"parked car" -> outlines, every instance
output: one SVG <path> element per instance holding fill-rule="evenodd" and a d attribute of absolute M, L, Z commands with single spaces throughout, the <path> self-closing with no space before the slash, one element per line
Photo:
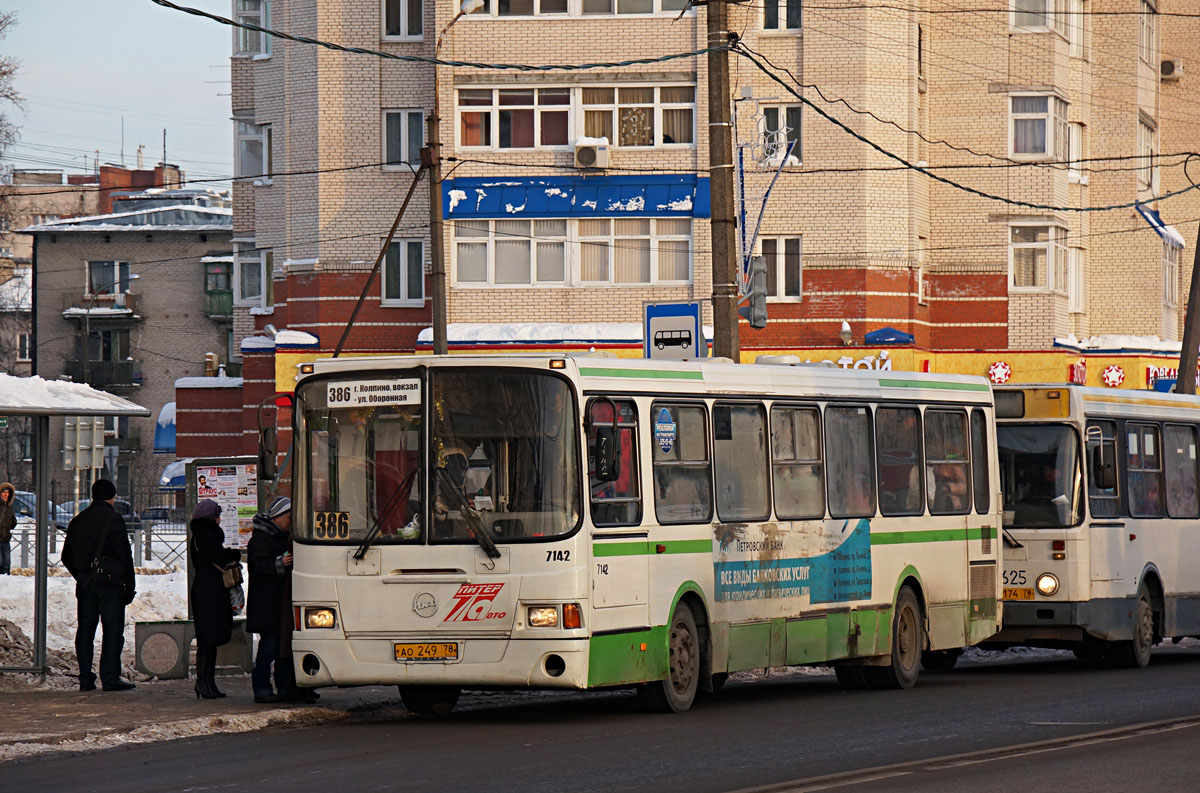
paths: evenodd
<path fill-rule="evenodd" d="M 141 520 L 144 524 L 165 523 L 177 523 L 184 522 L 182 509 L 175 507 L 148 507 L 140 513 Z"/>
<path fill-rule="evenodd" d="M 71 519 L 90 504 L 90 499 L 77 502 L 69 501 L 61 503 L 56 510 L 55 524 L 59 528 L 65 530 Z M 115 499 L 114 508 L 124 519 L 128 529 L 139 523 L 139 517 L 129 502 L 121 499 Z"/>
<path fill-rule="evenodd" d="M 13 501 L 18 523 L 23 524 L 36 524 L 37 516 L 37 510 L 36 505 L 38 500 L 35 493 L 28 491 L 15 491 Z M 50 510 L 48 514 L 53 515 L 56 523 L 59 519 L 60 507 L 55 507 L 48 498 L 45 502 L 45 506 Z M 70 518 L 69 514 L 65 515 L 67 522 Z"/>

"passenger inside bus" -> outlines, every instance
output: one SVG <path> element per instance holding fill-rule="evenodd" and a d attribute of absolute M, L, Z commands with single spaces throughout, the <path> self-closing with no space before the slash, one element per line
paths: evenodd
<path fill-rule="evenodd" d="M 935 514 L 959 513 L 966 510 L 968 494 L 966 463 L 941 463 L 931 467 L 934 484 L 930 507 L 930 511 Z"/>

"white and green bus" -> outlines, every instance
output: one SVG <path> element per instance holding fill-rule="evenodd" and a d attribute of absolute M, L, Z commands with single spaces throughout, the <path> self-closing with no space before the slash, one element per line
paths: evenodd
<path fill-rule="evenodd" d="M 816 366 L 649 361 L 591 357 L 459 356 L 323 360 L 303 366 L 294 402 L 294 660 L 302 686 L 397 684 L 406 706 L 417 712 L 445 712 L 464 688 L 635 688 L 653 710 L 684 711 L 699 691 L 717 690 L 731 671 L 831 663 L 846 687 L 908 688 L 922 666 L 950 666 L 961 649 L 999 630 L 1000 506 L 991 390 L 984 379 L 966 376 L 847 371 Z"/>
<path fill-rule="evenodd" d="M 1163 640 L 1200 635 L 1200 469 L 1197 458 L 1197 433 L 1200 428 L 1200 398 L 1166 393 L 1060 385 L 1032 385 L 996 389 L 998 440 L 1004 500 L 1004 627 L 988 646 L 1024 645 L 1070 649 L 1080 656 L 1129 667 L 1146 667 L 1154 645 Z"/>

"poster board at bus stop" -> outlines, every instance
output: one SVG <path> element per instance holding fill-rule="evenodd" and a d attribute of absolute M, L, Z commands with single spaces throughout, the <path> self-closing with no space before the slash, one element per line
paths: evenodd
<path fill-rule="evenodd" d="M 186 483 L 187 507 L 189 516 L 199 501 L 207 498 L 215 501 L 223 508 L 219 523 L 225 535 L 224 546 L 245 551 L 253 529 L 253 517 L 259 510 L 259 484 L 257 474 L 257 459 L 252 456 L 197 458 L 186 464 Z"/>

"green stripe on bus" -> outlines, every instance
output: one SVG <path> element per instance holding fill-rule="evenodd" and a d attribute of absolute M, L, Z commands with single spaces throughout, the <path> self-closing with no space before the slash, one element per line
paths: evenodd
<path fill-rule="evenodd" d="M 904 388 L 926 388 L 946 390 L 971 391 L 985 392 L 989 390 L 989 385 L 980 383 L 963 383 L 940 381 L 918 381 L 887 379 L 882 378 L 877 381 L 881 387 Z"/>
<path fill-rule="evenodd" d="M 698 371 L 640 370 L 636 369 L 599 368 L 581 367 L 579 371 L 583 376 L 649 379 L 670 379 L 703 380 L 703 373 Z"/>
<path fill-rule="evenodd" d="M 701 553 L 708 554 L 712 552 L 712 540 L 678 540 L 659 543 L 652 543 L 648 541 L 608 542 L 593 542 L 593 556 L 598 558 L 607 557 L 646 555 L 657 555 L 656 545 L 666 546 L 662 554 L 686 554 Z"/>
<path fill-rule="evenodd" d="M 995 530 L 990 527 L 981 528 L 926 530 L 887 532 L 871 532 L 871 545 L 907 544 L 936 542 L 943 542 L 994 538 Z"/>

